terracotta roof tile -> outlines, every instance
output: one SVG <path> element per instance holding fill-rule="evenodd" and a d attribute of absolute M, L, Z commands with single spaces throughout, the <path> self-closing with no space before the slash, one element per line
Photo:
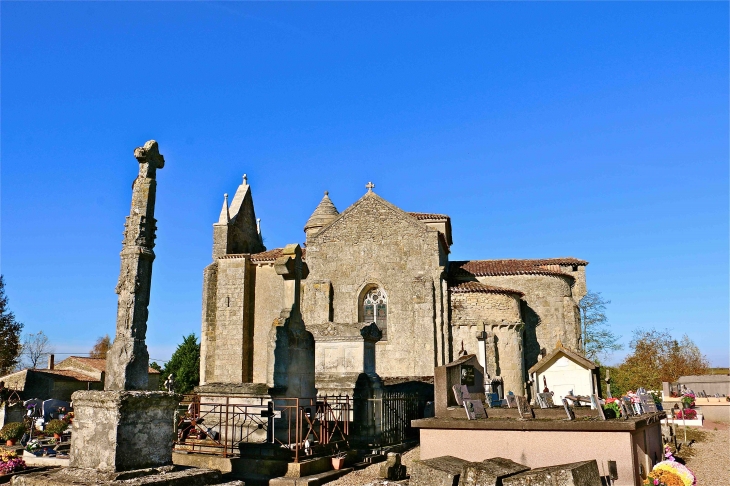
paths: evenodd
<path fill-rule="evenodd" d="M 67 360 L 74 360 L 93 368 L 101 372 L 106 372 L 106 358 L 95 358 L 76 356 L 71 356 L 68 358 L 58 363 L 57 366 L 64 364 L 67 366 L 71 365 L 68 363 L 63 363 Z M 149 373 L 156 374 L 160 372 L 150 367 L 148 369 Z M 66 370 L 50 370 L 53 371 L 68 371 Z"/>
<path fill-rule="evenodd" d="M 53 375 L 56 377 L 65 378 L 72 381 L 94 382 L 98 382 L 101 380 L 99 379 L 74 370 L 61 370 L 55 369 L 51 370 L 47 369 L 34 369 L 30 371 L 41 373 Z"/>
<path fill-rule="evenodd" d="M 464 282 L 449 282 L 449 290 L 453 293 L 488 293 L 512 295 L 516 295 L 520 297 L 524 296 L 523 292 L 516 290 L 492 286 L 487 285 L 474 281 L 468 281 Z"/>
<path fill-rule="evenodd" d="M 438 220 L 445 221 L 450 219 L 449 215 L 440 214 L 428 213 L 412 212 L 407 213 L 419 220 Z"/>
<path fill-rule="evenodd" d="M 585 261 L 572 258 L 560 258 L 557 259 L 518 260 L 516 259 L 502 260 L 484 260 L 458 261 L 450 262 L 449 272 L 452 277 L 469 276 L 489 276 L 512 275 L 548 275 L 561 276 L 573 278 L 571 275 L 560 270 L 560 265 L 588 265 Z"/>
<path fill-rule="evenodd" d="M 251 255 L 251 261 L 255 263 L 274 262 L 278 258 L 282 256 L 283 248 L 276 248 L 268 251 L 252 254 Z M 221 258 L 230 258 L 241 257 L 244 255 L 227 255 Z M 306 248 L 302 248 L 302 258 L 304 261 L 306 254 Z"/>

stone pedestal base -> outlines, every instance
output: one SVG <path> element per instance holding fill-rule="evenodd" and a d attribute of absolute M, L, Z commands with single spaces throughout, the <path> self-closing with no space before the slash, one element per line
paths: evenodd
<path fill-rule="evenodd" d="M 111 473 L 172 465 L 172 450 L 174 438 L 174 412 L 180 400 L 180 396 L 164 392 L 118 391 L 77 391 L 72 396 L 75 417 L 73 424 L 70 457 L 70 468 L 92 469 L 101 473 Z"/>

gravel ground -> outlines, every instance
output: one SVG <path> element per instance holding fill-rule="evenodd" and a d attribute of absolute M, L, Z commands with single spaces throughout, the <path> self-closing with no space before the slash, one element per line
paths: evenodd
<path fill-rule="evenodd" d="M 381 463 L 377 463 L 366 468 L 354 471 L 338 479 L 326 484 L 329 486 L 359 486 L 371 483 L 380 479 L 379 476 L 379 470 Z M 406 466 L 409 471 L 413 461 L 420 457 L 420 448 L 417 447 L 404 453 L 401 460 L 402 464 Z M 396 483 L 388 480 L 388 484 L 398 484 Z"/>
<path fill-rule="evenodd" d="M 706 421 L 704 426 L 701 430 L 705 431 L 707 435 L 704 441 L 693 444 L 694 454 L 687 462 L 687 467 L 694 472 L 697 479 L 697 486 L 730 486 L 730 431 L 727 424 L 713 424 Z"/>

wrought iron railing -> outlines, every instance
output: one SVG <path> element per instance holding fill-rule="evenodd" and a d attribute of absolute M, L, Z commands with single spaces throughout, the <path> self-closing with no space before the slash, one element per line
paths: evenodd
<path fill-rule="evenodd" d="M 270 400 L 255 396 L 235 395 L 218 396 L 210 395 L 186 395 L 181 403 L 176 419 L 177 437 L 174 449 L 181 451 L 221 455 L 225 457 L 240 455 L 242 444 L 272 444 L 288 452 L 296 463 L 305 455 L 313 456 L 328 449 L 322 446 L 330 446 L 348 441 L 350 422 L 352 418 L 352 402 L 349 396 L 327 396 L 314 399 L 286 398 Z"/>
<path fill-rule="evenodd" d="M 419 431 L 411 426 L 411 421 L 424 417 L 425 400 L 421 395 L 402 392 L 385 392 L 381 397 L 368 400 L 370 408 L 369 412 L 375 425 L 373 436 L 369 437 L 370 442 L 382 446 L 398 444 L 418 439 Z"/>

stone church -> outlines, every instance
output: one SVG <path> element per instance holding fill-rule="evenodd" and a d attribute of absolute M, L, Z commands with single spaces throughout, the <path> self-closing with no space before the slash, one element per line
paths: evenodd
<path fill-rule="evenodd" d="M 586 294 L 585 261 L 573 258 L 450 261 L 452 241 L 451 219 L 448 215 L 404 211 L 377 195 L 369 183 L 363 196 L 340 214 L 327 193 L 302 227 L 307 238 L 303 249 L 304 273 L 301 288 L 301 312 L 303 321 L 315 340 L 315 365 L 318 393 L 338 390 L 331 382 L 364 373 L 375 373 L 384 379 L 420 380 L 433 376 L 435 366 L 446 364 L 464 353 L 476 354 L 489 376 L 517 394 L 527 393 L 527 370 L 559 343 L 569 349 L 580 350 L 580 319 L 578 301 Z M 266 249 L 255 213 L 251 189 L 245 176 L 229 204 L 227 194 L 218 220 L 213 226 L 213 261 L 204 271 L 201 353 L 201 384 L 265 383 L 269 333 L 284 305 L 288 282 L 275 272 L 275 263 L 283 249 Z M 373 322 L 381 332 L 372 333 Z"/>

